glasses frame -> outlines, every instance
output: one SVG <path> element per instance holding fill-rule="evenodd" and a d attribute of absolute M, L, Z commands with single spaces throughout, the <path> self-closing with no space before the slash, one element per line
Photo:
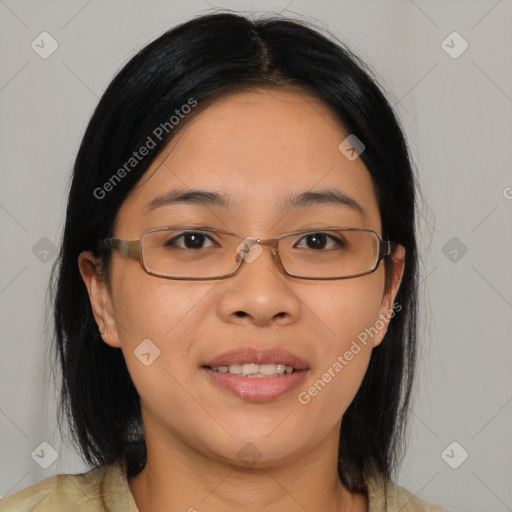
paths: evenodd
<path fill-rule="evenodd" d="M 172 276 L 155 272 L 148 268 L 144 261 L 142 246 L 142 239 L 146 234 L 157 231 L 172 230 L 181 230 L 215 232 L 237 236 L 242 241 L 250 240 L 252 244 L 257 243 L 263 247 L 271 247 L 274 261 L 285 274 L 298 279 L 317 280 L 325 280 L 348 279 L 358 277 L 372 273 L 377 269 L 381 260 L 385 257 L 391 255 L 399 244 L 391 241 L 382 239 L 374 230 L 362 228 L 334 227 L 321 228 L 302 230 L 283 234 L 278 237 L 263 240 L 250 237 L 245 237 L 229 231 L 215 228 L 191 226 L 167 226 L 146 230 L 137 240 L 131 240 L 108 237 L 99 242 L 99 249 L 109 250 L 116 250 L 128 258 L 138 260 L 143 270 L 148 274 L 152 276 L 166 279 L 199 281 L 225 279 L 233 276 L 238 273 L 245 259 L 238 254 L 238 264 L 234 271 L 228 274 L 210 277 L 194 277 Z M 370 270 L 348 276 L 336 277 L 307 277 L 294 274 L 287 271 L 282 262 L 279 253 L 278 244 L 281 239 L 287 236 L 320 232 L 325 231 L 354 231 L 370 233 L 375 236 L 379 244 L 379 251 L 376 263 Z"/>

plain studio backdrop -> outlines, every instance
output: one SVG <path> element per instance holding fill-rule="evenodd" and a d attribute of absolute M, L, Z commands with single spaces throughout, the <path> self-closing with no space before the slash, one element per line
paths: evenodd
<path fill-rule="evenodd" d="M 512 511 L 512 269 L 512 157 L 512 0 L 447 1 L 405 0 L 386 1 L 299 0 L 268 2 L 193 1 L 77 0 L 69 1 L 1 0 L 0 5 L 0 146 L 1 176 L 0 199 L 1 252 L 0 279 L 1 342 L 0 375 L 0 497 L 58 473 L 77 473 L 89 469 L 59 437 L 55 414 L 56 394 L 51 380 L 46 342 L 45 297 L 50 270 L 63 226 L 68 178 L 84 129 L 101 94 L 118 69 L 141 47 L 173 26 L 196 15 L 222 9 L 256 13 L 272 12 L 311 22 L 332 32 L 372 67 L 385 89 L 405 128 L 424 197 L 419 206 L 418 236 L 421 254 L 421 309 L 419 369 L 407 452 L 397 482 L 413 492 L 458 511 Z"/>

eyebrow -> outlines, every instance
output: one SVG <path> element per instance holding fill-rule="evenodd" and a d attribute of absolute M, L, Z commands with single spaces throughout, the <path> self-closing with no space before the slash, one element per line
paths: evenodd
<path fill-rule="evenodd" d="M 230 197 L 222 193 L 212 191 L 197 189 L 176 189 L 164 193 L 151 200 L 147 208 L 148 212 L 160 207 L 169 205 L 182 203 L 187 204 L 195 204 L 201 206 L 213 206 L 228 209 L 232 207 L 232 202 Z M 315 192 L 309 191 L 293 196 L 289 196 L 285 199 L 284 206 L 285 210 L 315 206 L 329 205 L 347 207 L 365 216 L 365 211 L 357 201 L 338 190 L 334 189 L 325 189 Z"/>

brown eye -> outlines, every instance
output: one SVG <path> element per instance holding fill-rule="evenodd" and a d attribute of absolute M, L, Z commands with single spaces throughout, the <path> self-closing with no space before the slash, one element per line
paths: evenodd
<path fill-rule="evenodd" d="M 336 246 L 343 246 L 342 240 L 335 237 L 324 232 L 312 232 L 314 233 L 309 233 L 302 238 L 301 241 L 305 241 L 306 246 L 302 247 L 294 246 L 294 247 L 310 249 L 317 250 L 327 249 L 331 249 Z"/>
<path fill-rule="evenodd" d="M 186 232 L 169 240 L 165 244 L 166 247 L 171 246 L 175 246 L 186 249 L 200 249 L 204 248 L 203 244 L 207 241 L 212 241 L 212 239 L 206 235 L 202 233 L 198 232 Z M 181 239 L 180 243 L 176 242 Z"/>

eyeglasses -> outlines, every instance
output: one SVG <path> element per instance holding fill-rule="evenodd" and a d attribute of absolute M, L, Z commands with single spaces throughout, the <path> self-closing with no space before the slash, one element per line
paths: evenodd
<path fill-rule="evenodd" d="M 381 259 L 390 255 L 398 244 L 383 239 L 373 230 L 357 228 L 334 227 L 288 233 L 275 238 L 262 240 L 241 236 L 228 231 L 206 227 L 178 227 L 155 228 L 145 231 L 138 240 L 127 240 L 116 238 L 107 238 L 100 242 L 100 248 L 108 250 L 113 249 L 130 258 L 137 259 L 146 273 L 156 277 L 181 280 L 203 280 L 228 278 L 237 273 L 243 262 L 251 263 L 263 252 L 263 246 L 271 247 L 274 261 L 288 276 L 303 279 L 346 279 L 365 275 L 375 271 Z"/>

